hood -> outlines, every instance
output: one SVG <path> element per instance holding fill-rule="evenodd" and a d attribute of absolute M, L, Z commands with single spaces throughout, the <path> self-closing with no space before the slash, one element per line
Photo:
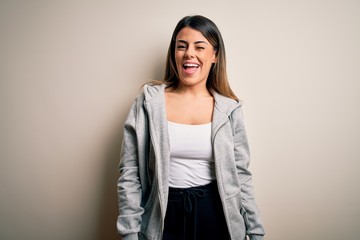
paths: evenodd
<path fill-rule="evenodd" d="M 158 96 L 161 96 L 164 92 L 164 90 L 166 86 L 166 84 L 145 84 L 143 88 L 144 95 L 145 97 L 145 101 L 150 101 Z"/>

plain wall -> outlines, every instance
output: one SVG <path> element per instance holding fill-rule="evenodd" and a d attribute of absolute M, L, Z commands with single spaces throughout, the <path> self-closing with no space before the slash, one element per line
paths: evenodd
<path fill-rule="evenodd" d="M 254 174 L 255 194 L 263 217 L 268 240 L 336 240 L 340 239 L 357 240 L 360 236 L 360 139 L 360 2 L 347 0 L 260 1 L 159 1 L 0 1 L 0 240 L 26 239 L 33 240 L 117 240 L 116 229 L 117 206 L 116 185 L 123 123 L 130 106 L 143 82 L 152 79 L 162 79 L 166 54 L 172 32 L 177 22 L 185 15 L 202 14 L 213 20 L 221 30 L 226 45 L 229 79 L 234 91 L 244 102 L 244 113 L 252 154 L 251 170 Z"/>

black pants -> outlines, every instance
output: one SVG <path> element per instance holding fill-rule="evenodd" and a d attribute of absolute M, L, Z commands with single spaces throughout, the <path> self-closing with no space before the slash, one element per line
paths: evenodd
<path fill-rule="evenodd" d="M 168 204 L 165 221 L 163 240 L 223 240 L 230 239 L 226 223 L 220 198 L 217 187 L 217 183 L 215 181 L 210 184 L 203 186 L 181 189 L 183 188 L 169 188 L 169 195 Z"/>

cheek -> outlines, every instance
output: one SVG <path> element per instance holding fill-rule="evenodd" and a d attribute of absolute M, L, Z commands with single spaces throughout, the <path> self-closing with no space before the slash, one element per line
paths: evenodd
<path fill-rule="evenodd" d="M 182 55 L 181 53 L 175 53 L 175 64 L 177 65 L 181 63 Z"/>
<path fill-rule="evenodd" d="M 213 65 L 214 59 L 213 55 L 209 54 L 208 56 L 207 54 L 206 61 L 206 65 L 208 65 L 208 67 L 211 67 L 212 63 Z"/>
<path fill-rule="evenodd" d="M 206 59 L 206 62 L 209 63 L 213 63 L 215 58 L 215 54 L 212 52 L 207 52 L 207 53 L 203 55 L 204 59 Z"/>

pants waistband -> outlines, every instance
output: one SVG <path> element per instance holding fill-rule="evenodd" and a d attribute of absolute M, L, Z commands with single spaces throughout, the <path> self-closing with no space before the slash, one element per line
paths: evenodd
<path fill-rule="evenodd" d="M 179 198 L 183 199 L 184 209 L 184 211 L 188 214 L 192 213 L 194 206 L 195 208 L 197 204 L 197 200 L 204 197 L 208 194 L 210 194 L 213 192 L 217 191 L 217 183 L 218 182 L 214 181 L 209 184 L 206 185 L 187 188 L 174 188 L 170 187 L 169 190 L 169 197 L 172 198 Z"/>
<path fill-rule="evenodd" d="M 217 192 L 217 181 L 212 181 L 211 183 L 204 185 L 187 188 L 179 188 L 169 187 L 169 193 L 172 194 L 181 194 L 185 192 L 194 191 L 203 191 L 204 193 L 208 193 L 213 191 L 216 190 Z"/>

